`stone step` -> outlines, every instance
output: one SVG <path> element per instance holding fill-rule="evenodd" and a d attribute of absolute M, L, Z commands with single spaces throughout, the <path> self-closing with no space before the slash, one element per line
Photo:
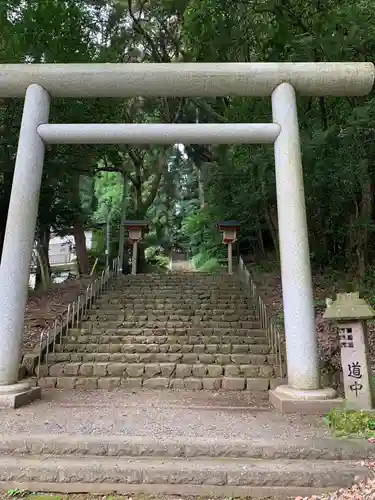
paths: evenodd
<path fill-rule="evenodd" d="M 184 301 L 155 301 L 151 300 L 137 301 L 129 301 L 125 298 L 111 303 L 104 303 L 95 304 L 91 310 L 93 312 L 97 310 L 101 310 L 110 312 L 117 307 L 118 309 L 135 310 L 143 310 L 148 309 L 165 311 L 172 311 L 177 314 L 190 315 L 193 313 L 198 314 L 210 314 L 214 313 L 219 314 L 239 314 L 243 313 L 255 315 L 255 312 L 251 305 L 246 303 L 240 304 L 234 301 L 232 303 L 226 302 L 219 302 L 215 301 L 203 303 L 199 301 L 192 303 Z"/>
<path fill-rule="evenodd" d="M 181 332 L 183 330 L 198 331 L 203 335 L 208 334 L 211 329 L 211 333 L 215 330 L 219 330 L 232 333 L 239 331 L 244 331 L 243 335 L 247 335 L 251 331 L 260 329 L 260 323 L 253 321 L 238 321 L 234 322 L 224 321 L 211 321 L 213 320 L 186 323 L 178 321 L 161 321 L 161 319 L 155 320 L 146 320 L 138 318 L 137 320 L 115 321 L 85 321 L 81 324 L 83 329 L 87 329 L 91 332 L 95 329 L 100 332 L 114 329 L 117 331 L 121 330 L 125 331 L 128 329 L 140 329 L 153 331 L 158 330 L 173 331 L 177 330 Z"/>
<path fill-rule="evenodd" d="M 113 311 L 109 313 L 98 310 L 93 312 L 89 312 L 85 317 L 85 321 L 101 321 L 124 321 L 122 320 L 130 321 L 139 319 L 143 319 L 149 321 L 175 321 L 187 323 L 195 322 L 220 321 L 240 322 L 245 321 L 255 321 L 254 315 L 246 313 L 234 315 L 228 314 L 223 314 L 219 315 L 216 313 L 196 314 L 192 313 L 191 315 L 179 315 L 171 311 L 169 312 L 165 310 L 145 310 L 141 311 L 127 310 L 120 310 L 116 311 Z"/>
<path fill-rule="evenodd" d="M 109 288 L 108 292 L 113 293 L 111 292 L 119 291 L 123 293 L 136 291 L 145 292 L 157 290 L 158 291 L 170 291 L 174 290 L 178 292 L 185 291 L 193 293 L 220 294 L 224 294 L 228 293 L 237 294 L 243 293 L 247 288 L 238 283 L 228 284 L 230 285 L 210 283 L 187 283 L 183 282 L 175 283 L 137 283 L 130 284 L 126 283 L 115 283 Z"/>
<path fill-rule="evenodd" d="M 275 376 L 272 362 L 276 364 L 276 360 L 270 359 L 268 365 L 266 356 L 258 355 L 260 359 L 254 358 L 253 364 L 244 358 L 242 365 L 232 359 L 236 356 L 250 356 L 248 355 L 222 355 L 211 363 L 203 363 L 200 359 L 207 355 L 187 354 L 183 355 L 163 354 L 164 358 L 159 354 L 153 355 L 160 361 L 152 361 L 145 357 L 153 354 L 131 354 L 123 354 L 125 361 L 106 362 L 60 362 L 48 365 L 48 375 L 57 377 L 64 376 L 104 377 L 108 376 L 112 377 L 135 378 L 139 377 L 148 378 L 160 377 L 179 378 L 193 377 L 197 378 L 208 377 L 239 377 L 252 378 L 256 377 L 271 378 Z M 177 361 L 176 356 L 181 356 Z"/>
<path fill-rule="evenodd" d="M 241 376 L 234 377 L 218 376 L 194 376 L 188 374 L 193 372 L 202 374 L 205 370 L 211 373 L 225 371 L 223 366 L 215 365 L 187 365 L 169 366 L 171 364 L 147 365 L 116 363 L 88 363 L 82 364 L 78 363 L 60 364 L 48 366 L 41 365 L 41 377 L 38 382 L 40 387 L 47 388 L 92 390 L 101 389 L 110 390 L 119 388 L 134 389 L 167 389 L 197 391 L 204 390 L 245 391 L 260 392 L 269 390 L 273 381 L 277 382 L 276 377 L 268 378 L 256 378 Z M 74 373 L 85 370 L 96 374 L 102 372 L 101 376 L 97 375 L 85 376 Z M 243 367 L 242 372 L 252 370 L 251 364 Z M 53 374 L 49 375 L 45 374 L 46 369 Z M 227 372 L 234 365 L 225 368 Z M 134 373 L 133 377 L 127 374 Z M 67 369 L 71 374 L 66 373 Z"/>
<path fill-rule="evenodd" d="M 122 304 L 103 304 L 100 306 L 95 306 L 87 312 L 94 313 L 97 311 L 103 314 L 111 314 L 121 310 L 139 311 L 143 312 L 150 309 L 153 310 L 170 311 L 171 314 L 184 315 L 189 315 L 193 314 L 198 315 L 202 315 L 211 313 L 214 314 L 223 314 L 223 309 L 218 307 L 216 304 L 211 304 L 206 308 L 202 308 L 200 303 L 199 307 L 193 306 L 187 306 L 184 304 L 176 308 L 173 304 L 167 303 L 151 303 L 130 304 L 126 301 Z M 250 314 L 255 318 L 255 313 L 246 305 L 242 306 L 230 307 L 225 307 L 225 313 L 230 315 L 239 314 Z"/>
<path fill-rule="evenodd" d="M 82 350 L 78 348 L 76 353 L 63 352 L 55 353 L 51 353 L 48 357 L 48 361 L 53 363 L 64 362 L 96 362 L 103 361 L 130 363 L 193 363 L 204 364 L 233 365 L 251 365 L 255 366 L 264 365 L 272 365 L 277 364 L 277 359 L 276 355 L 270 354 L 222 354 L 201 353 L 163 352 L 114 352 L 110 350 L 106 352 L 94 353 L 85 353 L 85 345 Z M 116 348 L 121 345 L 113 344 Z"/>
<path fill-rule="evenodd" d="M 302 461 L 292 460 L 269 460 L 222 458 L 215 459 L 206 457 L 190 459 L 146 457 L 142 458 L 127 457 L 85 456 L 49 456 L 47 460 L 41 455 L 23 456 L 0 456 L 0 480 L 4 489 L 24 488 L 34 491 L 49 491 L 65 493 L 89 492 L 93 494 L 132 494 L 136 493 L 153 494 L 174 494 L 180 496 L 182 491 L 187 495 L 234 497 L 241 496 L 256 498 L 276 497 L 280 499 L 299 495 L 312 494 L 322 490 L 333 489 L 351 486 L 358 479 L 365 479 L 369 472 L 362 466 L 353 461 L 306 460 Z"/>
<path fill-rule="evenodd" d="M 253 345 L 249 344 L 180 344 L 136 343 L 111 343 L 105 344 L 101 343 L 87 344 L 80 344 L 74 343 L 75 350 L 81 353 L 107 353 L 104 355 L 115 353 L 176 353 L 223 354 L 270 354 L 270 347 L 265 344 L 257 344 Z M 71 346 L 71 344 L 58 345 L 56 347 L 56 352 L 70 356 L 71 349 L 64 351 L 65 346 Z M 61 357 L 59 360 L 64 361 Z"/>
<path fill-rule="evenodd" d="M 46 455 L 67 456 L 72 455 L 122 457 L 139 457 L 198 458 L 206 456 L 212 458 L 231 458 L 308 460 L 361 460 L 365 457 L 369 460 L 375 460 L 375 447 L 363 439 L 336 439 L 328 437 L 302 438 L 294 438 L 287 440 L 277 437 L 268 442 L 262 438 L 261 442 L 240 438 L 233 439 L 204 437 L 188 437 L 183 435 L 174 437 L 165 436 L 161 439 L 151 436 L 102 435 L 32 434 L 23 432 L 12 435 L 2 435 L 0 441 L 0 455 Z"/>
<path fill-rule="evenodd" d="M 80 342 L 92 342 L 88 337 L 122 336 L 137 335 L 150 336 L 171 336 L 175 337 L 182 336 L 197 336 L 201 338 L 229 336 L 232 337 L 251 337 L 266 338 L 266 334 L 264 330 L 256 328 L 249 329 L 247 328 L 196 328 L 192 327 L 176 328 L 155 327 L 149 326 L 138 328 L 124 328 L 121 324 L 116 328 L 111 328 L 106 326 L 77 329 L 69 329 L 69 335 L 64 338 L 71 337 L 86 337 L 80 339 Z"/>
<path fill-rule="evenodd" d="M 183 283 L 169 284 L 154 284 L 146 285 L 139 284 L 139 285 L 132 284 L 130 287 L 128 284 L 122 285 L 114 284 L 114 286 L 110 287 L 107 292 L 109 295 L 114 294 L 134 295 L 138 294 L 167 293 L 172 293 L 174 292 L 181 297 L 185 293 L 195 295 L 215 296 L 226 295 L 241 296 L 246 292 L 246 288 L 236 284 L 232 286 L 218 287 L 217 285 L 208 283 L 206 286 L 194 284 L 188 285 Z"/>
<path fill-rule="evenodd" d="M 237 289 L 243 287 L 243 283 L 238 280 L 213 280 L 209 279 L 203 280 L 188 280 L 183 278 L 179 279 L 171 279 L 171 278 L 156 280 L 120 280 L 115 282 L 114 285 L 125 289 L 131 286 L 132 288 L 141 287 L 186 287 L 195 288 L 193 287 L 202 288 L 209 288 L 217 290 L 226 289 Z"/>
<path fill-rule="evenodd" d="M 119 303 L 138 304 L 145 304 L 149 303 L 153 304 L 157 304 L 161 303 L 168 304 L 175 306 L 204 308 L 215 307 L 215 304 L 220 304 L 219 308 L 223 305 L 234 307 L 251 307 L 251 301 L 242 295 L 233 299 L 221 298 L 215 298 L 209 299 L 202 297 L 193 298 L 187 294 L 183 296 L 179 297 L 174 294 L 169 297 L 156 297 L 150 293 L 149 296 L 122 294 L 117 294 L 112 295 L 106 294 L 97 299 L 97 304 L 106 304 L 110 305 Z"/>
<path fill-rule="evenodd" d="M 173 273 L 159 274 L 139 274 L 135 275 L 129 274 L 120 276 L 115 280 L 119 283 L 123 283 L 132 282 L 134 285 L 136 282 L 145 283 L 153 283 L 151 282 L 159 283 L 177 281 L 175 282 L 196 283 L 200 282 L 209 283 L 213 283 L 218 285 L 222 284 L 226 285 L 231 284 L 241 283 L 237 274 L 228 275 L 228 273 L 213 274 L 193 273 L 187 273 L 171 272 Z"/>
<path fill-rule="evenodd" d="M 136 290 L 133 288 L 123 292 L 116 290 L 107 292 L 105 296 L 107 300 L 115 299 L 144 300 L 170 300 L 174 299 L 185 303 L 194 302 L 201 300 L 206 302 L 221 301 L 225 302 L 229 300 L 233 302 L 239 300 L 243 303 L 247 303 L 249 300 L 243 291 L 239 291 L 236 293 L 225 292 L 220 293 L 206 292 L 208 293 L 198 292 L 191 292 L 188 290 L 175 289 L 165 290 L 158 289 L 142 290 Z"/>
<path fill-rule="evenodd" d="M 170 296 L 155 296 L 155 294 L 151 292 L 146 295 L 133 293 L 129 291 L 128 293 L 121 293 L 115 292 L 111 294 L 107 292 L 99 297 L 96 302 L 99 304 L 110 304 L 118 302 L 122 303 L 126 303 L 130 305 L 159 304 L 170 305 L 180 305 L 180 307 L 189 308 L 195 307 L 198 308 L 215 308 L 215 303 L 230 304 L 232 308 L 241 307 L 251 307 L 251 298 L 243 294 L 233 297 L 235 298 L 221 297 L 212 297 L 205 294 L 201 294 L 195 297 L 188 293 L 171 292 Z"/>
<path fill-rule="evenodd" d="M 212 335 L 203 337 L 194 335 L 146 335 L 105 335 L 93 334 L 91 335 L 71 336 L 62 338 L 62 343 L 65 350 L 68 351 L 68 346 L 72 346 L 72 350 L 76 350 L 77 345 L 116 344 L 170 344 L 209 345 L 214 344 L 219 345 L 236 344 L 259 345 L 267 344 L 265 336 L 254 336 L 216 335 Z M 56 348 L 60 347 L 57 343 Z"/>

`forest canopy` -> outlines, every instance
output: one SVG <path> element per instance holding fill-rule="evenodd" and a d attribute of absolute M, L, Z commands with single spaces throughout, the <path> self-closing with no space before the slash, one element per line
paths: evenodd
<path fill-rule="evenodd" d="M 316 0 L 309 2 L 294 0 L 225 1 L 221 0 L 119 0 L 7 0 L 0 3 L 0 63 L 171 62 L 372 61 L 375 47 L 375 25 L 373 4 L 368 0 Z M 147 240 L 148 256 L 167 255 L 172 246 L 181 245 L 203 262 L 220 255 L 223 250 L 215 226 L 216 220 L 233 219 L 241 222 L 241 245 L 243 250 L 261 256 L 278 250 L 277 214 L 273 150 L 271 146 L 219 146 L 177 145 L 172 147 L 88 146 L 60 146 L 47 147 L 40 199 L 36 240 L 47 271 L 49 234 L 74 234 L 81 271 L 88 272 L 89 262 L 82 238 L 84 229 L 101 226 L 110 218 L 112 230 L 112 255 L 117 253 L 121 217 L 130 219 L 149 218 L 151 225 Z M 322 269 L 333 266 L 364 276 L 372 265 L 374 256 L 374 192 L 375 168 L 373 164 L 375 101 L 373 91 L 369 96 L 357 98 L 298 98 L 305 187 L 312 264 Z M 193 123 L 271 122 L 270 99 L 226 98 L 161 98 L 153 99 L 134 98 L 128 99 L 55 100 L 51 109 L 51 122 Z M 3 241 L 23 102 L 16 99 L 1 99 L 0 104 L 0 245 Z M 98 250 L 104 252 L 104 239 Z"/>

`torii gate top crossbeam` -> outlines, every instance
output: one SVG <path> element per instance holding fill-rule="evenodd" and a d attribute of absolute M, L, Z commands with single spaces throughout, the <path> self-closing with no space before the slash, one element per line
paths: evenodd
<path fill-rule="evenodd" d="M 250 96 L 257 97 L 270 96 L 275 88 L 282 82 L 289 82 L 301 95 L 316 96 L 363 96 L 370 92 L 374 83 L 375 69 L 372 63 L 340 63 L 330 62 L 326 63 L 173 63 L 77 64 L 0 64 L 0 98 L 23 97 L 28 86 L 34 83 L 43 86 L 53 97 L 92 98 L 122 98 L 140 95 L 146 97 L 170 96 L 181 97 Z"/>

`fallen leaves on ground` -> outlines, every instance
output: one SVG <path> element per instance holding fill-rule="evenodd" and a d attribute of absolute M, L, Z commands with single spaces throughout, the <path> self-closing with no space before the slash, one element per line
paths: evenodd
<path fill-rule="evenodd" d="M 69 303 L 76 299 L 80 293 L 84 291 L 90 280 L 87 278 L 83 279 L 69 279 L 61 283 L 52 285 L 48 292 L 42 293 L 31 293 L 28 300 L 25 313 L 23 348 L 22 354 L 32 351 L 39 341 L 42 330 L 48 327 L 52 327 L 55 320 L 59 318 L 66 310 Z"/>
<path fill-rule="evenodd" d="M 340 352 L 338 331 L 335 325 L 324 320 L 323 315 L 326 308 L 325 303 L 325 299 L 329 297 L 335 299 L 336 293 L 345 291 L 345 282 L 343 277 L 329 279 L 326 274 L 317 274 L 313 276 L 313 290 L 315 305 L 316 323 L 319 354 L 321 366 L 326 368 L 328 364 L 332 371 L 341 372 Z M 279 319 L 282 318 L 282 292 L 280 268 L 275 264 L 274 269 L 263 272 L 258 270 L 254 275 L 255 282 L 263 299 L 268 307 L 271 315 Z M 375 372 L 375 322 L 371 320 L 368 324 L 368 334 L 370 357 L 372 371 Z M 249 269 L 253 270 L 255 267 L 249 264 Z"/>
<path fill-rule="evenodd" d="M 310 497 L 298 497 L 294 500 L 373 500 L 375 497 L 375 479 L 374 475 L 375 469 L 375 462 L 364 462 L 361 464 L 368 467 L 372 473 L 372 477 L 365 481 L 361 481 L 354 485 L 350 488 L 342 488 L 335 492 L 326 494 L 318 495 L 314 495 Z"/>

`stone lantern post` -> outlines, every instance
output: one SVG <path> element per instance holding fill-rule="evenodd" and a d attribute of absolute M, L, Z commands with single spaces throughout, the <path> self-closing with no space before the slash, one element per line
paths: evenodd
<path fill-rule="evenodd" d="M 345 293 L 337 294 L 336 300 L 326 299 L 327 308 L 323 317 L 327 320 L 334 320 L 338 326 L 340 338 L 341 359 L 343 374 L 345 392 L 346 404 L 349 409 L 358 410 L 371 410 L 374 406 L 374 395 L 371 370 L 369 360 L 367 326 L 366 321 L 375 317 L 375 311 L 365 300 L 360 298 L 358 292 L 354 293 Z"/>
<path fill-rule="evenodd" d="M 138 245 L 142 238 L 145 232 L 147 232 L 149 224 L 148 221 L 142 220 L 135 220 L 131 221 L 124 221 L 124 226 L 128 231 L 129 235 L 129 239 L 132 244 L 133 248 L 132 255 L 132 274 L 137 274 L 137 265 Z"/>
<path fill-rule="evenodd" d="M 240 228 L 240 223 L 236 221 L 221 221 L 217 223 L 219 231 L 223 234 L 223 243 L 228 245 L 228 274 L 232 276 L 233 270 L 233 266 L 232 247 L 233 243 L 237 240 L 237 232 Z"/>

